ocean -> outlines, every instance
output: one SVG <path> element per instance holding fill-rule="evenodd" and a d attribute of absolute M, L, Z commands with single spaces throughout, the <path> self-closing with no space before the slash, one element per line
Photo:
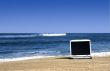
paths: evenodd
<path fill-rule="evenodd" d="M 92 48 L 92 54 L 95 55 L 102 55 L 106 54 L 104 55 L 110 54 L 110 33 L 73 33 L 57 34 L 53 35 L 38 33 L 0 33 L 0 60 L 7 60 L 11 59 L 9 60 L 20 58 L 29 58 L 34 57 L 32 58 L 36 57 L 41 58 L 39 57 L 54 56 L 65 56 L 70 54 L 69 49 L 70 44 L 69 46 L 69 44 L 70 40 L 79 39 L 90 39 L 91 41 L 91 46 L 92 44 L 91 50 Z"/>

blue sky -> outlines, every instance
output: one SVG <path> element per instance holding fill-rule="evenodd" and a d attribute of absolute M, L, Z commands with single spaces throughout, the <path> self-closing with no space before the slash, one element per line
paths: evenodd
<path fill-rule="evenodd" d="M 0 0 L 0 33 L 110 33 L 109 13 L 109 0 Z"/>

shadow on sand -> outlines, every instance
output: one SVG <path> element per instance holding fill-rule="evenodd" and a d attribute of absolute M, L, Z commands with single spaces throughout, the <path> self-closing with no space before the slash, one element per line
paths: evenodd
<path fill-rule="evenodd" d="M 78 58 L 66 57 L 59 57 L 55 59 L 92 59 L 92 57 L 88 58 Z"/>

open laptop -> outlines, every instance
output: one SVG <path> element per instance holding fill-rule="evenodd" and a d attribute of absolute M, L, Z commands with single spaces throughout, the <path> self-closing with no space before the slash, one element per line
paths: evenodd
<path fill-rule="evenodd" d="M 75 58 L 91 58 L 91 41 L 88 39 L 81 39 L 79 40 L 70 40 L 70 57 Z"/>

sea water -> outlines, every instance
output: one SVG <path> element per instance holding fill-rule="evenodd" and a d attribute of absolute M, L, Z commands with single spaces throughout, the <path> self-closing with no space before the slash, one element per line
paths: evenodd
<path fill-rule="evenodd" d="M 19 60 L 35 58 L 40 58 L 52 56 L 64 56 L 69 55 L 70 51 L 69 50 L 70 45 L 69 44 L 70 40 L 79 39 L 90 39 L 91 41 L 92 48 L 91 46 L 92 51 L 92 55 L 95 56 L 103 56 L 110 55 L 110 34 L 108 33 L 70 33 L 62 34 L 58 35 L 56 33 L 54 37 L 54 34 L 46 34 L 46 37 L 44 34 L 40 33 L 0 33 L 0 59 L 1 61 L 6 60 L 6 61 L 9 60 L 14 60 L 18 59 Z"/>

